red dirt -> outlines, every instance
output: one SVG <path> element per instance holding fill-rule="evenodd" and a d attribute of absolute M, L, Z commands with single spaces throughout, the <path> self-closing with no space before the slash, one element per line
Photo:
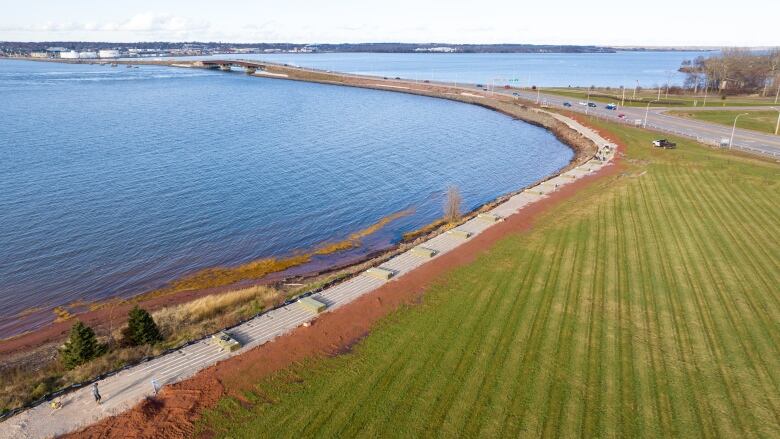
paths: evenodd
<path fill-rule="evenodd" d="M 194 424 L 203 410 L 212 406 L 228 393 L 238 397 L 241 389 L 251 389 L 258 381 L 272 373 L 308 358 L 326 355 L 336 355 L 346 350 L 367 335 L 376 322 L 403 304 L 413 304 L 420 299 L 427 287 L 441 279 L 442 274 L 471 262 L 505 236 L 530 229 L 538 217 L 552 207 L 572 198 L 583 188 L 597 179 L 616 174 L 621 169 L 619 156 L 625 147 L 618 144 L 618 152 L 613 163 L 597 172 L 562 187 L 547 197 L 522 209 L 519 213 L 492 227 L 456 249 L 438 257 L 428 263 L 337 310 L 320 316 L 310 327 L 299 327 L 290 333 L 262 346 L 203 370 L 192 378 L 164 388 L 153 402 L 145 402 L 124 413 L 101 421 L 78 432 L 64 436 L 68 438 L 177 438 L 190 437 L 194 431 Z M 614 141 L 618 137 L 599 129 L 601 135 Z"/>

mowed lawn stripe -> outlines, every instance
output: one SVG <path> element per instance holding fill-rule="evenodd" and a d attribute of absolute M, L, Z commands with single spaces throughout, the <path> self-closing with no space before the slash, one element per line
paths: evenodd
<path fill-rule="evenodd" d="M 505 364 L 510 365 L 514 363 L 508 359 L 512 352 L 517 350 L 517 341 L 518 329 L 522 327 L 519 321 L 521 315 L 526 308 L 519 302 L 527 300 L 524 293 L 529 278 L 528 273 L 515 267 L 514 277 L 521 282 L 513 282 L 510 291 L 516 291 L 516 294 L 507 294 L 513 300 L 502 305 L 510 311 L 506 318 L 501 318 L 496 326 L 500 331 L 496 341 L 492 345 L 490 356 L 485 358 L 484 374 L 473 374 L 472 383 L 467 382 L 457 397 L 461 402 L 457 411 L 451 411 L 450 417 L 456 430 L 467 436 L 477 436 L 481 427 L 481 421 L 490 417 L 484 414 L 489 413 L 495 402 L 496 396 L 506 394 L 505 387 L 508 383 L 503 375 L 508 369 L 495 366 Z M 516 379 L 517 369 L 512 369 L 510 380 Z M 537 261 L 540 257 L 539 252 L 535 252 L 534 257 Z M 461 420 L 462 425 L 458 425 L 457 419 Z M 510 253 L 507 258 L 513 257 Z M 537 272 L 536 268 L 533 273 Z"/>
<path fill-rule="evenodd" d="M 465 377 L 465 372 L 481 363 L 480 370 L 485 370 L 495 350 L 499 328 L 495 323 L 511 321 L 511 314 L 515 309 L 514 305 L 521 298 L 517 295 L 505 295 L 497 292 L 502 289 L 513 290 L 520 290 L 520 286 L 524 280 L 522 276 L 518 276 L 520 266 L 527 262 L 527 257 L 515 258 L 498 252 L 483 265 L 496 282 L 489 283 L 497 288 L 488 287 L 485 291 L 476 279 L 473 285 L 473 290 L 481 293 L 477 297 L 460 302 L 460 307 L 465 314 L 471 312 L 471 303 L 475 300 L 485 301 L 484 313 L 474 321 L 474 327 L 467 345 L 458 350 L 461 354 L 461 358 L 452 357 L 449 362 L 432 365 L 434 374 L 443 378 L 458 376 Z M 463 399 L 456 394 L 462 390 L 446 382 L 446 397 L 439 400 L 432 407 L 433 413 L 439 413 L 443 428 L 450 428 L 449 412 L 457 409 L 454 405 Z M 392 429 L 394 422 L 390 421 L 382 426 L 387 430 Z M 422 419 L 429 419 L 430 412 L 422 412 Z M 473 393 L 473 384 L 466 386 Z M 497 311 L 493 318 L 489 313 Z M 452 326 L 445 331 L 453 332 Z M 418 386 L 415 388 L 425 388 L 425 386 Z M 461 324 L 455 321 L 455 326 Z M 451 349 L 452 345 L 444 347 Z M 416 393 L 413 387 L 411 393 Z M 444 371 L 442 367 L 449 367 Z M 485 342 L 480 344 L 480 339 Z"/>
<path fill-rule="evenodd" d="M 739 435 L 745 436 L 745 423 L 750 421 L 742 418 L 750 413 L 735 408 L 745 406 L 745 394 L 736 379 L 726 372 L 729 356 L 724 352 L 730 338 L 723 326 L 728 323 L 721 305 L 712 295 L 718 290 L 710 274 L 705 272 L 707 265 L 706 258 L 698 258 L 698 255 L 706 254 L 701 249 L 701 241 L 707 237 L 698 229 L 691 226 L 689 220 L 691 209 L 682 203 L 686 199 L 678 174 L 684 171 L 678 168 L 674 170 L 667 168 L 662 175 L 670 193 L 671 215 L 674 220 L 674 226 L 680 235 L 686 235 L 688 239 L 677 239 L 681 252 L 682 263 L 689 288 L 694 291 L 691 311 L 695 311 L 699 317 L 704 342 L 708 355 L 702 355 L 702 364 L 710 364 L 715 366 L 715 372 L 725 394 L 725 398 L 709 398 L 720 403 L 720 411 L 729 411 L 734 422 L 733 428 L 739 430 Z M 686 261 L 701 261 L 695 265 Z"/>
<path fill-rule="evenodd" d="M 776 289 L 777 274 L 780 270 L 778 263 L 777 245 L 773 246 L 776 253 L 772 254 L 772 248 L 766 245 L 767 241 L 776 243 L 777 235 L 766 232 L 779 229 L 780 225 L 772 224 L 772 217 L 756 214 L 754 207 L 762 203 L 752 202 L 763 192 L 757 189 L 750 193 L 742 192 L 738 185 L 726 187 L 723 179 L 713 178 L 707 180 L 708 184 L 701 189 L 717 191 L 717 195 L 711 197 L 721 204 L 721 208 L 716 210 L 722 218 L 732 218 L 732 220 L 719 229 L 731 236 L 729 242 L 742 249 L 742 254 L 753 267 L 752 272 L 762 280 L 767 293 L 771 294 L 777 306 L 779 293 Z M 775 213 L 774 218 L 778 218 L 777 209 L 780 197 L 776 191 L 774 199 Z M 751 200 L 749 206 L 746 200 Z"/>
<path fill-rule="evenodd" d="M 714 292 L 720 306 L 712 309 L 723 310 L 723 315 L 718 316 L 717 320 L 729 325 L 719 338 L 724 348 L 728 350 L 728 360 L 724 362 L 728 366 L 738 363 L 745 368 L 745 374 L 737 377 L 740 387 L 749 387 L 748 392 L 760 392 L 765 388 L 772 388 L 779 394 L 777 384 L 760 355 L 763 346 L 758 345 L 746 319 L 740 319 L 735 314 L 739 308 L 731 291 L 749 288 L 749 283 L 736 284 L 722 274 L 731 272 L 735 264 L 729 260 L 729 253 L 723 253 L 719 246 L 720 240 L 703 239 L 697 241 L 700 253 L 716 255 L 721 253 L 723 258 L 702 258 L 702 265 L 706 270 L 706 275 L 711 287 L 710 291 Z M 775 422 L 780 422 L 776 405 L 770 398 L 765 398 L 765 409 L 771 412 L 766 414 Z M 709 209 L 700 210 L 702 223 L 711 223 Z M 746 411 L 754 419 L 761 407 L 754 405 L 754 409 Z M 764 326 L 763 316 L 757 315 L 750 320 Z M 754 421 L 754 427 L 759 429 L 767 423 L 760 419 Z M 685 190 L 688 186 L 685 181 L 681 187 Z M 711 228 L 705 227 L 700 233 L 704 233 Z M 749 299 L 749 292 L 745 291 L 744 297 Z M 688 192 L 690 196 L 696 198 L 697 194 Z M 749 404 L 743 397 L 743 404 Z M 719 264 L 722 260 L 728 262 Z"/>
<path fill-rule="evenodd" d="M 766 327 L 763 316 L 754 314 L 751 308 L 748 315 L 740 315 L 740 309 L 730 292 L 735 289 L 744 290 L 746 283 L 741 286 L 730 281 L 724 274 L 731 272 L 738 261 L 732 259 L 736 253 L 725 251 L 719 247 L 722 241 L 715 239 L 696 239 L 697 251 L 701 254 L 711 254 L 713 258 L 702 258 L 701 266 L 706 270 L 705 277 L 707 281 L 706 291 L 714 293 L 719 306 L 709 306 L 712 311 L 722 310 L 724 314 L 716 316 L 715 320 L 729 326 L 720 332 L 722 338 L 719 344 L 728 351 L 728 361 L 721 361 L 727 366 L 737 362 L 744 364 L 747 368 L 746 372 L 752 372 L 752 376 L 739 376 L 739 385 L 746 387 L 753 387 L 757 384 L 762 384 L 757 388 L 750 390 L 751 393 L 765 386 L 769 386 L 779 393 L 777 383 L 761 357 L 754 354 L 761 351 L 755 340 L 754 335 L 745 322 L 758 321 L 761 326 Z M 694 232 L 697 236 L 712 237 L 707 232 L 713 228 L 712 210 L 708 206 L 699 210 L 700 215 L 698 224 L 703 226 Z M 680 187 L 688 196 L 700 199 L 712 194 L 690 191 L 690 178 L 682 178 Z M 780 422 L 776 404 L 768 397 L 765 401 L 767 409 L 774 422 Z M 759 428 L 766 423 L 761 420 L 754 420 L 754 428 Z M 750 291 L 744 291 L 744 297 L 750 301 Z M 744 411 L 754 417 L 756 410 Z M 694 229 L 696 225 L 688 224 L 689 229 Z M 743 394 L 743 405 L 748 406 Z M 737 277 L 738 273 L 732 273 Z"/>
<path fill-rule="evenodd" d="M 679 393 L 685 396 L 695 415 L 696 430 L 705 436 L 711 437 L 715 435 L 714 429 L 715 423 L 714 414 L 701 393 L 705 388 L 696 369 L 695 360 L 691 358 L 692 353 L 688 344 L 692 336 L 688 330 L 686 321 L 688 317 L 682 310 L 677 297 L 683 291 L 674 273 L 670 258 L 681 253 L 669 243 L 667 232 L 670 226 L 663 212 L 666 206 L 660 204 L 660 196 L 655 188 L 655 182 L 648 178 L 640 180 L 640 186 L 645 200 L 650 208 L 650 214 L 648 218 L 652 219 L 652 225 L 654 244 L 659 250 L 656 259 L 647 262 L 658 264 L 657 268 L 662 275 L 663 283 L 661 287 L 666 303 L 671 320 L 668 331 L 675 341 L 675 356 L 670 357 L 673 367 L 677 367 L 685 381 Z M 687 426 L 683 426 L 686 431 L 691 429 Z M 693 366 L 693 371 L 689 366 Z"/>
<path fill-rule="evenodd" d="M 437 373 L 433 375 L 428 386 L 424 386 L 421 393 L 426 423 L 420 433 L 426 435 L 443 427 L 449 410 L 456 392 L 460 389 L 459 383 L 468 372 L 476 357 L 480 347 L 480 341 L 486 336 L 486 332 L 492 325 L 486 324 L 491 322 L 495 324 L 494 315 L 501 311 L 497 305 L 500 295 L 494 294 L 484 294 L 485 285 L 478 282 L 471 283 L 471 290 L 480 293 L 472 297 L 472 301 L 459 303 L 459 311 L 469 317 L 458 323 L 459 330 L 464 332 L 450 344 L 441 362 L 437 368 Z M 493 277 L 496 281 L 487 283 L 494 292 L 492 286 L 506 282 L 507 278 L 513 276 L 514 269 L 508 270 L 488 270 L 488 278 Z M 451 332 L 455 328 L 448 328 Z M 426 404 L 429 400 L 431 405 Z"/>
<path fill-rule="evenodd" d="M 674 202 L 668 203 L 664 212 L 670 228 L 676 232 L 669 234 L 669 239 L 672 243 L 677 269 L 678 285 L 689 294 L 677 296 L 684 299 L 679 302 L 682 310 L 682 315 L 686 316 L 683 327 L 690 342 L 689 346 L 695 374 L 708 393 L 706 400 L 713 421 L 720 431 L 724 431 L 731 436 L 742 436 L 744 429 L 742 419 L 737 416 L 718 416 L 717 413 L 733 412 L 735 401 L 733 384 L 725 380 L 722 373 L 723 359 L 716 348 L 714 338 L 716 329 L 709 314 L 711 311 L 701 288 L 706 279 L 697 273 L 693 264 L 687 261 L 697 261 L 696 254 L 690 250 L 697 237 L 684 227 L 684 218 Z M 672 188 L 673 182 L 668 174 L 662 173 L 662 178 L 655 180 L 656 188 L 665 200 L 674 200 L 677 195 Z M 715 393 L 718 387 L 723 393 Z M 685 240 L 679 238 L 683 235 L 687 236 Z"/>
<path fill-rule="evenodd" d="M 663 332 L 659 317 L 660 310 L 656 301 L 658 280 L 656 275 L 649 266 L 649 261 L 659 256 L 651 251 L 647 231 L 650 226 L 642 221 L 648 214 L 643 201 L 637 199 L 641 195 L 636 184 L 629 186 L 626 196 L 627 208 L 630 219 L 631 241 L 630 246 L 634 251 L 630 259 L 634 266 L 638 268 L 639 282 L 634 287 L 639 295 L 640 309 L 644 338 L 643 343 L 636 343 L 643 354 L 647 368 L 639 368 L 640 375 L 652 394 L 652 404 L 646 404 L 646 407 L 653 407 L 653 416 L 648 423 L 647 429 L 655 436 L 670 436 L 674 434 L 675 414 L 669 400 L 672 391 L 669 384 L 670 374 L 666 364 L 666 357 L 663 353 Z"/>
<path fill-rule="evenodd" d="M 590 291 L 591 295 L 591 312 L 589 317 L 588 334 L 587 372 L 583 402 L 581 437 L 588 438 L 597 436 L 597 432 L 601 430 L 600 418 L 601 408 L 601 390 L 603 386 L 603 375 L 601 371 L 602 364 L 601 357 L 603 349 L 605 334 L 605 323 L 603 319 L 605 295 L 604 282 L 606 266 L 602 263 L 605 259 L 603 245 L 606 239 L 605 224 L 605 206 L 597 205 L 597 220 L 598 228 L 594 238 L 599 244 L 596 252 L 596 256 L 592 261 L 593 266 Z"/>
<path fill-rule="evenodd" d="M 556 337 L 553 344 L 555 351 L 553 358 L 553 365 L 558 372 L 552 376 L 553 380 L 549 390 L 545 393 L 549 395 L 543 412 L 541 431 L 544 436 L 559 436 L 561 427 L 564 422 L 562 413 L 576 377 L 572 375 L 570 354 L 572 347 L 572 341 L 580 303 L 580 291 L 577 280 L 581 273 L 584 257 L 583 253 L 586 243 L 583 237 L 583 230 L 587 230 L 588 222 L 584 221 L 577 226 L 571 228 L 574 241 L 572 250 L 566 254 L 564 261 L 561 265 L 561 269 L 566 276 L 564 283 L 561 288 L 565 293 L 562 305 L 562 320 L 557 329 Z"/>
<path fill-rule="evenodd" d="M 533 323 L 533 316 L 541 298 L 537 295 L 531 295 L 532 291 L 531 284 L 542 269 L 543 264 L 547 266 L 546 252 L 541 250 L 535 251 L 534 262 L 524 274 L 522 283 L 515 294 L 524 298 L 517 311 L 515 319 L 506 323 L 510 326 L 514 324 L 513 330 L 510 334 L 508 350 L 506 360 L 503 364 L 495 364 L 500 371 L 495 392 L 490 399 L 489 411 L 492 415 L 486 420 L 482 420 L 483 425 L 480 436 L 485 437 L 504 436 L 510 423 L 510 409 L 518 395 L 522 393 L 519 376 L 528 372 L 521 367 L 525 352 L 524 345 Z"/>
<path fill-rule="evenodd" d="M 533 310 L 532 325 L 529 331 L 525 333 L 521 343 L 524 353 L 519 366 L 519 374 L 516 378 L 518 385 L 518 390 L 512 402 L 508 425 L 504 425 L 504 436 L 516 437 L 521 431 L 525 433 L 538 431 L 538 419 L 525 420 L 526 415 L 533 401 L 547 395 L 539 395 L 537 389 L 547 386 L 550 378 L 544 366 L 544 359 L 540 357 L 548 334 L 548 322 L 555 295 L 554 288 L 558 283 L 558 278 L 560 271 L 560 266 L 568 236 L 568 230 L 556 230 L 551 233 L 556 239 L 556 243 L 552 252 L 548 256 L 549 263 L 546 268 L 540 272 L 529 286 L 533 294 L 539 298 L 538 306 Z"/>

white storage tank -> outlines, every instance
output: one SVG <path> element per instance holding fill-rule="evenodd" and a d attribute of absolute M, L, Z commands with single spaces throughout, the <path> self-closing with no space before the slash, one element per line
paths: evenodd
<path fill-rule="evenodd" d="M 64 51 L 60 52 L 60 58 L 63 59 L 79 59 L 79 53 L 74 50 L 69 50 L 71 51 Z"/>
<path fill-rule="evenodd" d="M 101 58 L 117 58 L 121 55 L 120 54 L 118 50 L 110 49 L 103 49 L 98 52 L 98 56 Z"/>

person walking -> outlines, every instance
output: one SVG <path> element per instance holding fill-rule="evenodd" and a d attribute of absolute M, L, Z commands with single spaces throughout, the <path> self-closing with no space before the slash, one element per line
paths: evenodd
<path fill-rule="evenodd" d="M 100 404 L 102 398 L 99 392 L 97 382 L 96 382 L 92 384 L 92 393 L 94 397 L 97 404 Z"/>
<path fill-rule="evenodd" d="M 153 394 L 156 396 L 160 389 L 160 386 L 156 378 L 152 378 L 151 380 L 151 384 L 153 388 Z"/>

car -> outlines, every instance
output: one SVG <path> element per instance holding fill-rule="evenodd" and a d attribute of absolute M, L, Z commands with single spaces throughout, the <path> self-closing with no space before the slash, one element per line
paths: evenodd
<path fill-rule="evenodd" d="M 481 84 L 476 84 L 476 88 L 483 88 L 483 85 Z"/>
<path fill-rule="evenodd" d="M 519 93 L 517 92 L 513 92 L 512 95 L 515 96 L 519 96 Z"/>
<path fill-rule="evenodd" d="M 573 105 L 569 102 L 563 102 L 563 106 L 566 107 L 570 107 Z"/>
<path fill-rule="evenodd" d="M 617 109 L 617 105 L 613 103 L 610 103 L 605 106 L 606 109 L 611 110 L 615 110 Z"/>
<path fill-rule="evenodd" d="M 241 343 L 236 340 L 229 334 L 225 331 L 221 331 L 211 336 L 212 343 L 220 347 L 220 349 L 225 351 L 232 352 L 241 348 Z"/>
<path fill-rule="evenodd" d="M 623 113 L 621 113 L 617 115 L 617 117 L 622 119 L 626 117 L 627 116 Z"/>
<path fill-rule="evenodd" d="M 393 78 L 396 80 L 400 80 L 401 78 L 397 76 L 398 77 Z"/>
<path fill-rule="evenodd" d="M 428 80 L 424 80 L 424 83 L 430 83 L 430 81 Z"/>
<path fill-rule="evenodd" d="M 508 85 L 504 85 L 504 89 L 510 89 L 510 86 Z"/>
<path fill-rule="evenodd" d="M 598 106 L 596 104 L 592 102 L 588 102 L 587 105 L 588 107 L 592 107 L 594 108 Z"/>
<path fill-rule="evenodd" d="M 587 106 L 589 104 L 585 102 L 578 102 L 579 105 L 583 106 Z"/>
<path fill-rule="evenodd" d="M 652 142 L 653 146 L 667 149 L 671 149 L 676 147 L 676 143 L 671 142 L 666 139 L 659 139 Z"/>

